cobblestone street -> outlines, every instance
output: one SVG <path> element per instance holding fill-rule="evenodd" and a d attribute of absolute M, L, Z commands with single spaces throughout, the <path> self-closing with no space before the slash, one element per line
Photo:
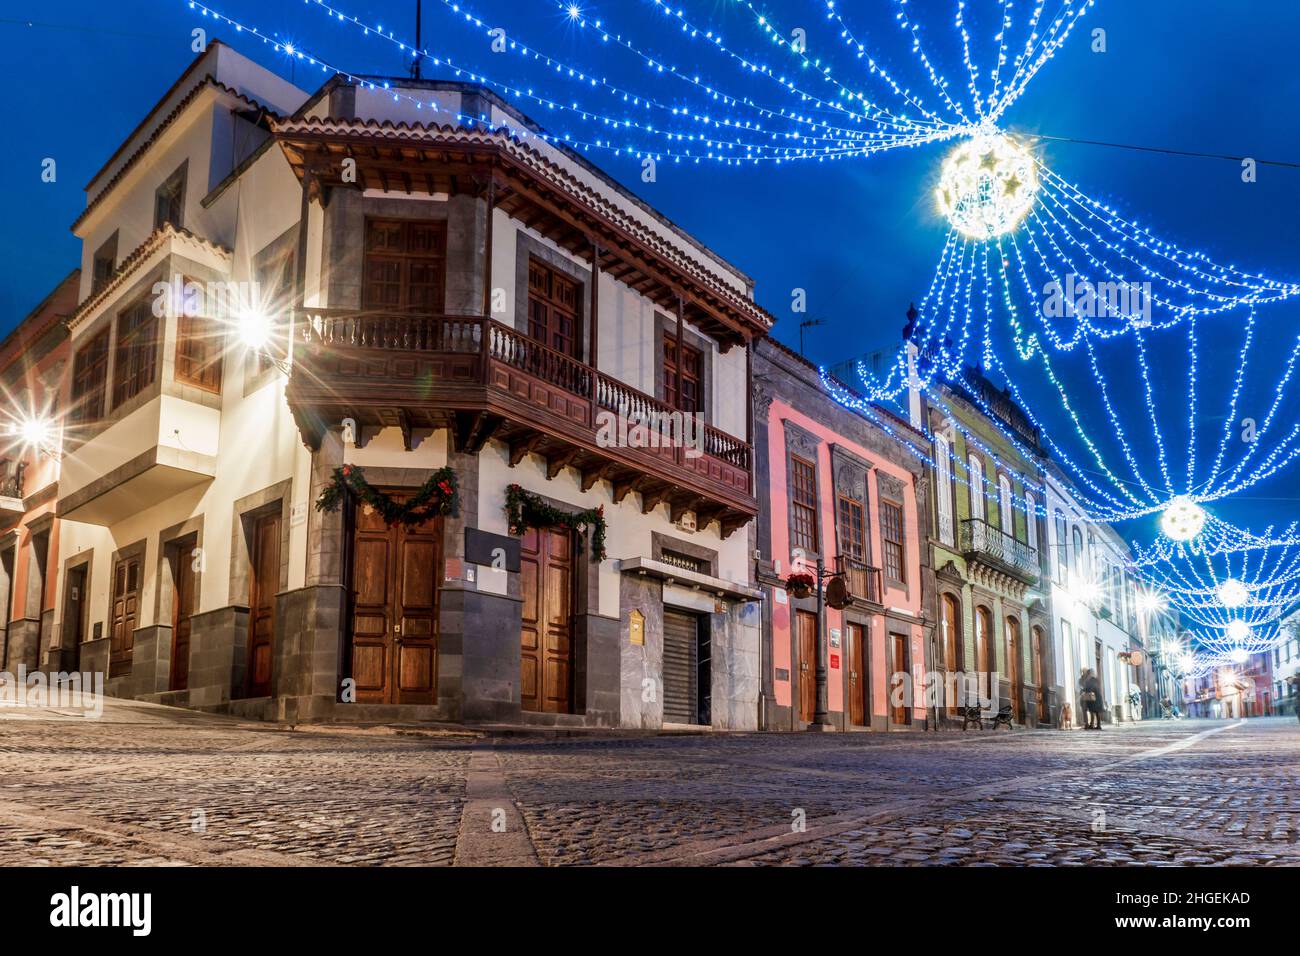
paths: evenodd
<path fill-rule="evenodd" d="M 0 864 L 363 865 L 537 864 L 800 865 L 967 865 L 1300 864 L 1300 728 L 1292 719 L 1152 723 L 1088 732 L 1001 732 L 824 735 L 501 737 L 426 729 L 317 726 L 293 730 L 114 700 L 99 721 L 15 711 L 0 712 Z"/>

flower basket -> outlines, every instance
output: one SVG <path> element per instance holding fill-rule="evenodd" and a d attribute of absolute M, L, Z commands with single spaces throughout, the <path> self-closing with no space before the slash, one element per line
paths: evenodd
<path fill-rule="evenodd" d="M 810 572 L 797 572 L 790 575 L 785 582 L 785 588 L 790 595 L 796 598 L 806 598 L 812 594 L 816 583 L 815 578 Z"/>

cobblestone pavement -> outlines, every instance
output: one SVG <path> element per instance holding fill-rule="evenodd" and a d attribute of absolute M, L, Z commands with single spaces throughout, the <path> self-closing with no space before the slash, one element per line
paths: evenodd
<path fill-rule="evenodd" d="M 643 864 L 660 865 L 1300 865 L 1300 726 L 1292 719 L 1156 722 L 1090 732 L 962 732 L 893 734 L 498 737 L 423 729 L 314 727 L 292 730 L 128 702 L 112 702 L 100 720 L 0 711 L 0 864 L 251 865 Z"/>

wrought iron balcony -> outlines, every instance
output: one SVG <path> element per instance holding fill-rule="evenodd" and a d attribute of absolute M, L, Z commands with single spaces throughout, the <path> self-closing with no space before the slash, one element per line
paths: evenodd
<path fill-rule="evenodd" d="M 684 413 L 508 326 L 485 317 L 363 313 L 335 309 L 314 309 L 298 324 L 294 363 L 286 395 L 307 445 L 317 447 L 326 428 L 348 417 L 362 425 L 400 427 L 408 441 L 412 428 L 453 428 L 458 448 L 473 452 L 492 437 L 509 445 L 512 465 L 531 452 L 545 457 L 550 478 L 567 466 L 582 472 L 584 489 L 602 478 L 611 481 L 616 502 L 632 491 L 641 493 L 644 511 L 667 502 L 674 517 L 687 510 L 697 512 L 701 526 L 718 519 L 725 534 L 746 523 L 756 512 L 752 475 L 752 449 L 748 443 L 705 424 L 687 442 L 656 440 L 683 422 Z M 607 415 L 645 423 L 652 442 L 640 446 L 601 434 L 601 419 Z"/>
<path fill-rule="evenodd" d="M 1039 578 L 1039 560 L 1037 550 L 981 519 L 966 519 L 961 522 L 960 535 L 960 548 L 968 559 L 982 562 L 1007 573 L 1026 584 L 1035 584 Z"/>

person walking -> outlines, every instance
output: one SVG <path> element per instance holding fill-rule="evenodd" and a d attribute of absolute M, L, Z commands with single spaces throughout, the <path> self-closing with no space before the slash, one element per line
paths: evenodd
<path fill-rule="evenodd" d="M 1084 692 L 1089 722 L 1088 729 L 1101 730 L 1101 716 L 1104 706 L 1101 683 L 1099 679 L 1090 668 L 1086 673 L 1084 684 Z"/>
<path fill-rule="evenodd" d="M 1091 729 L 1092 714 L 1087 693 L 1087 681 L 1091 672 L 1085 668 L 1080 671 L 1077 693 L 1078 705 L 1077 710 L 1080 720 L 1079 726 L 1083 729 Z"/>

